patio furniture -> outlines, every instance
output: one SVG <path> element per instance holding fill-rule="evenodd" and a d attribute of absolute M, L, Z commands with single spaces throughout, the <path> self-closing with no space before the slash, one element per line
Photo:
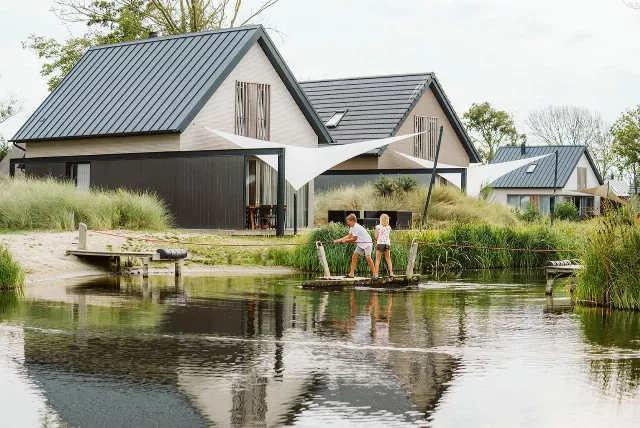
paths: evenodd
<path fill-rule="evenodd" d="M 246 207 L 247 229 L 255 230 L 256 229 L 270 229 L 276 227 L 277 213 L 277 205 L 250 205 Z M 286 216 L 287 207 L 285 204 L 285 220 Z"/>

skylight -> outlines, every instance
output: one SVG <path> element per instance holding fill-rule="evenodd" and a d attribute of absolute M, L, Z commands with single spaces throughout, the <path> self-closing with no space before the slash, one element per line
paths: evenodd
<path fill-rule="evenodd" d="M 339 111 L 334 113 L 334 115 L 324 124 L 329 128 L 335 128 L 339 123 L 346 113 L 346 111 Z"/>
<path fill-rule="evenodd" d="M 530 164 L 527 169 L 526 172 L 527 173 L 533 173 L 536 168 L 537 164 Z"/>

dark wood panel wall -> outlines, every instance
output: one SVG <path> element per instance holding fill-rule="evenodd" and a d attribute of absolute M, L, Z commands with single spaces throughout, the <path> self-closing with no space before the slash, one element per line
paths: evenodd
<path fill-rule="evenodd" d="M 160 159 L 91 161 L 91 186 L 108 189 L 127 188 L 137 190 L 147 190 L 154 191 L 166 201 L 174 215 L 178 227 L 196 229 L 243 229 L 245 225 L 244 188 L 244 156 L 218 156 L 203 158 Z M 57 177 L 65 174 L 66 163 L 28 164 L 26 173 L 37 176 L 52 175 Z"/>

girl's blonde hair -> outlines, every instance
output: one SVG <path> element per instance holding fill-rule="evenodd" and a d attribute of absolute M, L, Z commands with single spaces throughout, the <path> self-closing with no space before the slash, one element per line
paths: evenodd
<path fill-rule="evenodd" d="M 380 217 L 380 219 L 381 225 L 386 226 L 390 225 L 389 224 L 389 216 L 386 214 L 382 214 Z"/>

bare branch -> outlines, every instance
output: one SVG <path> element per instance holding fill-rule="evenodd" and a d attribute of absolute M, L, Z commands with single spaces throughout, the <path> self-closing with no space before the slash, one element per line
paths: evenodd
<path fill-rule="evenodd" d="M 586 109 L 575 106 L 549 106 L 543 109 L 531 112 L 525 121 L 530 130 L 534 140 L 549 145 L 591 145 L 596 139 L 602 124 L 601 116 L 597 113 L 593 113 Z"/>
<path fill-rule="evenodd" d="M 636 0 L 622 0 L 624 4 L 631 8 L 636 9 L 640 9 L 640 1 Z"/>
<path fill-rule="evenodd" d="M 279 0 L 266 0 L 256 12 L 252 14 L 244 21 L 239 25 L 241 26 L 245 25 L 248 23 L 254 18 L 262 13 L 267 9 L 279 2 Z"/>

